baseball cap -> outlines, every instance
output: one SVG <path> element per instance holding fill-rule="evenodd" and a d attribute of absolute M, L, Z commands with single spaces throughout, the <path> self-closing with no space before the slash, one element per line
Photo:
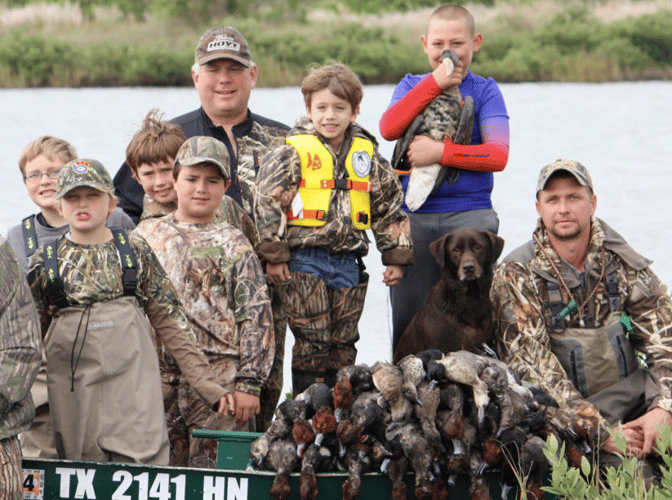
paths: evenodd
<path fill-rule="evenodd" d="M 78 187 L 87 186 L 108 194 L 112 194 L 114 190 L 113 182 L 110 175 L 103 165 L 99 161 L 90 159 L 76 159 L 69 162 L 63 166 L 59 174 L 57 185 L 56 198 L 60 199 L 70 191 Z"/>
<path fill-rule="evenodd" d="M 554 162 L 542 168 L 538 181 L 536 191 L 537 195 L 542 190 L 543 190 L 550 177 L 556 172 L 561 170 L 566 171 L 574 177 L 580 185 L 589 187 L 593 191 L 593 185 L 592 180 L 585 166 L 578 162 L 573 160 L 559 159 Z"/>
<path fill-rule="evenodd" d="M 229 162 L 230 163 L 228 150 L 222 142 L 212 137 L 206 136 L 195 136 L 186 140 L 182 145 L 178 151 L 175 160 L 175 165 L 179 163 L 184 166 L 192 166 L 201 163 L 211 163 L 217 165 L 225 179 L 231 179 Z"/>
<path fill-rule="evenodd" d="M 250 48 L 247 42 L 240 32 L 231 27 L 215 27 L 207 30 L 202 36 L 197 46 L 195 56 L 195 62 L 202 65 L 214 60 L 223 58 L 235 60 L 248 68 L 252 67 L 254 64 L 251 58 Z"/>

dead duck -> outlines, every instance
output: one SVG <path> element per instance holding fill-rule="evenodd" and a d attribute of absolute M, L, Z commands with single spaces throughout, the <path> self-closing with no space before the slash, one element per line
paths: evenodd
<path fill-rule="evenodd" d="M 277 471 L 270 490 L 270 497 L 274 500 L 286 500 L 290 493 L 289 476 L 299 461 L 296 452 L 296 445 L 292 440 L 286 439 L 277 439 L 271 444 L 266 459 L 267 468 Z"/>
<path fill-rule="evenodd" d="M 414 137 L 418 135 L 425 135 L 437 141 L 443 141 L 449 138 L 456 144 L 470 144 L 471 140 L 475 111 L 474 100 L 470 97 L 466 97 L 462 106 L 462 95 L 458 86 L 454 85 L 446 89 L 430 103 L 411 123 L 396 144 L 392 160 L 392 165 L 395 170 L 409 170 L 407 151 Z M 446 178 L 451 185 L 456 181 L 459 175 L 459 169 L 436 164 L 412 169 L 406 192 L 405 202 L 410 210 L 414 211 L 420 208 L 430 194 L 439 188 Z M 451 74 L 459 60 L 456 54 L 451 50 L 447 50 L 442 53 L 443 64 L 446 69 L 447 74 Z"/>
<path fill-rule="evenodd" d="M 413 412 L 413 408 L 410 401 L 404 396 L 402 388 L 403 384 L 403 376 L 400 367 L 387 363 L 377 363 L 372 370 L 372 374 L 374 386 L 378 389 L 390 406 L 391 410 L 391 417 L 394 423 L 401 424 L 408 422 Z"/>

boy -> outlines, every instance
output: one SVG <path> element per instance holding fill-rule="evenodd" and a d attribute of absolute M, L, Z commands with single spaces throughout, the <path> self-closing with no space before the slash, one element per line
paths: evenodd
<path fill-rule="evenodd" d="M 71 230 L 58 240 L 46 244 L 33 255 L 28 279 L 41 323 L 49 377 L 48 388 L 58 458 L 77 460 L 121 461 L 157 464 L 168 464 L 168 441 L 163 415 L 158 361 L 151 339 L 151 328 L 162 339 L 176 358 L 182 372 L 210 405 L 218 404 L 222 413 L 234 408 L 232 398 L 211 376 L 207 362 L 190 337 L 188 325 L 170 282 L 148 244 L 138 236 L 106 227 L 105 222 L 117 205 L 111 178 L 103 165 L 94 160 L 79 159 L 67 163 L 59 174 L 56 195 L 58 211 Z"/>
<path fill-rule="evenodd" d="M 187 443 L 189 452 L 188 466 L 215 468 L 216 446 L 213 440 L 189 439 L 192 428 L 252 431 L 259 408 L 260 390 L 270 371 L 274 355 L 273 321 L 269 296 L 261 265 L 250 243 L 238 229 L 223 221 L 217 221 L 215 214 L 230 183 L 229 156 L 225 145 L 211 137 L 197 136 L 188 139 L 177 152 L 174 171 L 174 186 L 177 197 L 177 210 L 164 217 L 145 220 L 138 229 L 153 248 L 176 289 L 198 341 L 220 383 L 233 394 L 236 409 L 235 418 L 221 418 L 198 400 L 189 386 L 180 379 L 178 393 L 178 403 L 184 435 L 179 436 L 179 428 L 173 429 L 173 437 Z"/>
<path fill-rule="evenodd" d="M 43 243 L 59 237 L 68 230 L 67 224 L 57 211 L 55 194 L 58 175 L 62 166 L 78 157 L 75 148 L 65 140 L 46 135 L 38 138 L 26 145 L 19 155 L 18 163 L 28 194 L 34 203 L 40 208 L 40 212 L 23 219 L 22 223 L 11 228 L 8 233 L 8 241 L 24 272 L 27 273 L 30 257 Z M 120 209 L 115 209 L 108 221 L 108 227 L 115 227 L 131 231 L 135 226 L 131 218 Z"/>
<path fill-rule="evenodd" d="M 67 224 L 56 209 L 56 186 L 58 175 L 63 165 L 77 157 L 76 149 L 65 140 L 46 135 L 38 138 L 26 145 L 19 155 L 18 163 L 29 196 L 40 209 L 39 213 L 24 218 L 21 223 L 11 228 L 8 233 L 7 240 L 13 251 L 24 274 L 28 272 L 28 266 L 30 258 L 37 248 L 46 242 L 58 238 L 68 230 Z M 36 415 L 31 428 L 23 433 L 21 442 L 24 455 L 46 458 L 57 458 L 49 412 L 46 382 L 46 366 L 43 362 L 31 391 L 36 408 Z M 115 209 L 108 221 L 108 226 L 129 230 L 134 228 L 134 222 L 120 209 Z"/>
<path fill-rule="evenodd" d="M 143 211 L 139 225 L 142 225 L 142 220 L 153 217 L 161 217 L 175 211 L 177 207 L 177 199 L 173 184 L 173 165 L 176 154 L 187 138 L 179 125 L 163 120 L 158 110 L 153 109 L 145 116 L 142 126 L 129 143 L 126 152 L 126 162 L 130 167 L 133 177 L 145 191 Z M 233 199 L 225 195 L 220 206 L 216 211 L 216 219 L 228 222 L 241 230 L 254 246 L 258 241 L 256 230 L 251 219 Z"/>
<path fill-rule="evenodd" d="M 502 171 L 507 164 L 509 137 L 508 118 L 503 97 L 495 81 L 477 76 L 468 71 L 474 53 L 481 49 L 482 35 L 476 32 L 473 16 L 463 7 L 455 5 L 442 5 L 435 10 L 430 18 L 426 34 L 421 37 L 422 47 L 434 72 L 424 75 L 406 75 L 394 90 L 390 106 L 380 119 L 380 134 L 387 140 L 398 139 L 418 114 L 437 96 L 450 86 L 457 84 L 463 97 L 471 96 L 475 103 L 475 117 L 471 145 L 455 145 L 448 139 L 442 142 L 433 140 L 425 136 L 416 136 L 408 149 L 408 159 L 413 169 L 437 163 L 459 169 L 458 179 L 452 183 L 447 179 L 437 192 L 429 197 L 417 211 L 411 213 L 404 204 L 411 222 L 411 232 L 415 253 L 415 264 L 407 268 L 399 286 L 390 291 L 393 317 L 393 349 L 440 275 L 440 269 L 429 251 L 429 244 L 449 232 L 462 227 L 474 227 L 497 233 L 499 222 L 491 202 L 493 179 L 492 172 Z M 450 48 L 459 56 L 459 63 L 449 77 L 441 61 L 441 53 Z M 408 177 L 404 177 L 401 182 L 405 191 L 408 185 Z"/>
<path fill-rule="evenodd" d="M 361 259 L 368 251 L 367 229 L 372 229 L 386 269 L 383 282 L 394 287 L 402 276 L 402 266 L 413 263 L 413 257 L 408 218 L 401 209 L 403 197 L 399 182 L 389 164 L 378 154 L 375 139 L 355 122 L 363 93 L 359 78 L 345 65 L 335 64 L 314 70 L 301 83 L 308 117 L 299 118 L 287 137 L 287 144 L 273 151 L 264 160 L 257 178 L 258 196 L 256 219 L 261 241 L 258 253 L 266 262 L 268 279 L 277 286 L 284 285 L 285 309 L 290 327 L 295 337 L 292 366 L 293 388 L 296 395 L 315 382 L 322 381 L 333 386 L 337 369 L 355 362 L 356 354 L 355 344 L 359 337 L 357 324 L 362 313 L 368 280 Z"/>

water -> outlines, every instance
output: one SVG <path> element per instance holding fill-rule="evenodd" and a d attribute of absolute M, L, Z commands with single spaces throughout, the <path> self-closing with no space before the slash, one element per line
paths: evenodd
<path fill-rule="evenodd" d="M 636 250 L 654 261 L 652 268 L 665 284 L 672 284 L 672 266 L 668 253 L 672 239 L 672 229 L 668 228 L 668 197 L 672 184 L 672 140 L 672 82 L 632 82 L 608 84 L 562 84 L 556 83 L 512 84 L 501 86 L 511 120 L 511 146 L 509 162 L 504 172 L 495 174 L 493 202 L 501 220 L 500 235 L 507 241 L 504 254 L 530 238 L 537 217 L 534 205 L 534 195 L 537 177 L 542 166 L 562 157 L 581 161 L 591 171 L 598 199 L 597 214 L 623 235 Z M 16 161 L 23 145 L 40 135 L 49 134 L 66 139 L 76 147 L 80 156 L 99 159 L 114 173 L 123 161 L 127 144 L 148 110 L 157 107 L 169 118 L 198 107 L 197 93 L 191 88 L 123 88 L 118 89 L 52 89 L 0 90 L 1 150 L 5 152 L 0 170 L 0 195 L 3 205 L 0 226 L 10 227 L 35 210 L 25 191 Z M 361 322 L 358 362 L 370 363 L 391 358 L 391 335 L 388 294 L 382 280 L 383 267 L 375 247 L 365 261 L 371 276 L 365 309 Z M 254 89 L 249 107 L 255 112 L 290 124 L 305 111 L 299 88 Z M 383 155 L 390 159 L 393 145 L 379 138 L 377 123 L 390 98 L 393 86 L 366 86 L 358 122 L 378 137 Z M 287 351 L 291 350 L 292 338 L 288 333 Z M 289 378 L 289 367 L 286 363 L 285 378 Z"/>

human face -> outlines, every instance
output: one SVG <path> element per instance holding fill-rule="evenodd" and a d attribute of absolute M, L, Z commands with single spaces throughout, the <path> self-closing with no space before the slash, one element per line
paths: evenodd
<path fill-rule="evenodd" d="M 57 174 L 65 163 L 61 160 L 57 158 L 53 159 L 47 157 L 42 153 L 26 163 L 25 168 L 25 177 L 24 181 L 29 195 L 34 203 L 44 210 L 56 211 L 56 202 Z M 44 174 L 37 178 L 28 178 L 32 174 Z M 52 173 L 53 178 L 45 174 Z"/>
<path fill-rule="evenodd" d="M 65 220 L 69 224 L 73 241 L 85 244 L 93 244 L 103 242 L 109 239 L 109 232 L 105 225 L 109 216 L 116 208 L 117 200 L 108 194 L 88 186 L 82 186 L 73 189 L 65 194 L 58 203 L 59 213 Z"/>
<path fill-rule="evenodd" d="M 201 66 L 198 72 L 192 71 L 192 77 L 202 105 L 206 113 L 216 125 L 226 126 L 242 122 L 247 115 L 247 108 L 250 94 L 256 83 L 258 72 L 257 67 L 248 68 L 236 61 L 229 59 L 217 59 Z"/>
<path fill-rule="evenodd" d="M 442 62 L 441 55 L 445 50 L 450 49 L 454 51 L 459 58 L 462 66 L 463 79 L 472 60 L 473 53 L 479 51 L 482 41 L 482 35 L 479 33 L 472 35 L 465 21 L 461 19 L 452 20 L 432 19 L 429 23 L 426 36 L 422 36 L 421 40 L 424 52 L 427 54 L 432 69 L 436 69 Z"/>
<path fill-rule="evenodd" d="M 206 223 L 214 221 L 214 212 L 221 203 L 228 185 L 217 166 L 209 163 L 203 163 L 192 166 L 182 166 L 175 181 L 174 187 L 177 195 L 178 207 L 174 215 L 180 222 L 197 223 Z"/>
<path fill-rule="evenodd" d="M 156 201 L 163 204 L 169 204 L 176 201 L 176 196 L 173 184 L 173 159 L 149 164 L 144 163 L 137 167 L 137 171 L 133 175 L 143 188 L 146 194 Z"/>
<path fill-rule="evenodd" d="M 587 187 L 580 185 L 574 177 L 556 177 L 549 180 L 543 190 L 539 192 L 539 196 L 536 205 L 537 211 L 542 220 L 544 226 L 551 236 L 563 241 L 574 240 L 587 236 L 590 231 L 591 219 L 596 209 L 596 197 Z"/>
<path fill-rule="evenodd" d="M 312 94 L 311 104 L 306 106 L 306 111 L 308 116 L 319 133 L 326 138 L 334 151 L 338 152 L 342 143 L 346 129 L 350 124 L 354 123 L 359 112 L 359 106 L 353 110 L 350 102 L 333 94 L 327 87 Z"/>

